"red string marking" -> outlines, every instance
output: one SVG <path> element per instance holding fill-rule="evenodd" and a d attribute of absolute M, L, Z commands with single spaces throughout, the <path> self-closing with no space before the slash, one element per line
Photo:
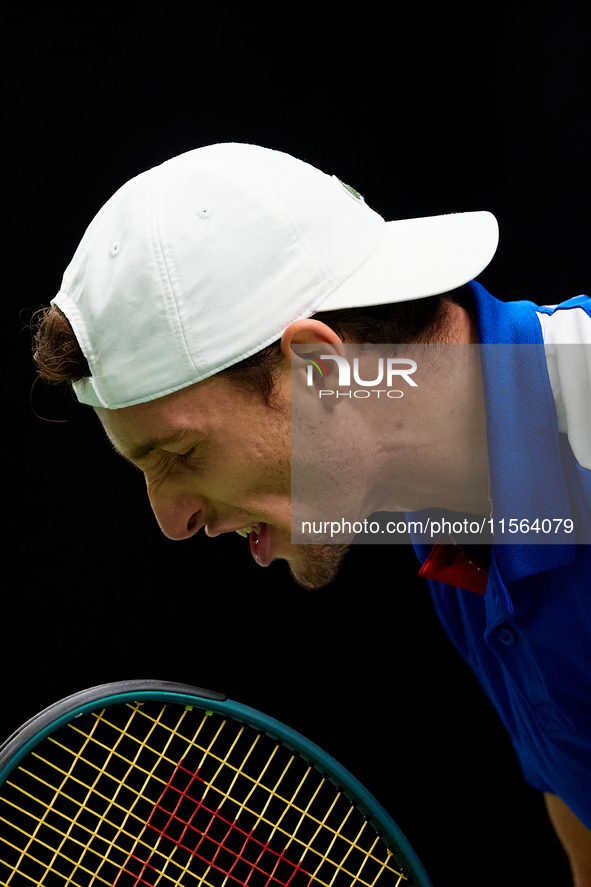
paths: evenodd
<path fill-rule="evenodd" d="M 243 887 L 266 887 L 271 884 L 281 887 L 310 887 L 313 878 L 299 863 L 294 863 L 285 856 L 285 850 L 278 852 L 238 826 L 236 820 L 228 820 L 216 810 L 207 807 L 202 798 L 204 779 L 178 764 L 148 818 L 143 836 L 144 843 L 150 831 L 161 840 L 155 852 L 143 847 L 138 851 L 139 838 L 112 886 L 137 887 L 144 885 L 151 887 L 162 870 L 161 866 L 151 863 L 155 856 L 164 860 L 170 858 L 175 848 L 179 848 L 206 864 L 200 868 L 211 867 Z M 165 817 L 164 825 L 158 828 L 153 820 L 159 815 Z M 221 839 L 211 832 L 220 830 L 220 825 L 223 831 Z M 187 782 L 185 789 L 172 783 Z M 173 875 L 173 869 L 169 867 L 165 872 Z M 255 872 L 255 886 L 250 880 Z M 233 846 L 238 838 L 239 850 Z M 178 863 L 182 869 L 186 860 Z M 183 813 L 178 815 L 182 803 Z M 280 866 L 282 878 L 277 873 Z M 131 876 L 132 881 L 122 876 Z M 200 824 L 194 824 L 197 817 Z"/>

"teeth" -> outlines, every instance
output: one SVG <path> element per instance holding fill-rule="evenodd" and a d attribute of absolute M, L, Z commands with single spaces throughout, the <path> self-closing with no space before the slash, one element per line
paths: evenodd
<path fill-rule="evenodd" d="M 256 532 L 258 534 L 260 530 L 260 524 L 255 525 L 236 530 L 238 534 L 245 538 L 252 532 Z"/>

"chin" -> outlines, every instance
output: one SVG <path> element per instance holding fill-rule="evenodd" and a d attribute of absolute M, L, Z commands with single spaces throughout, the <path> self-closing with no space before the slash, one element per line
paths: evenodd
<path fill-rule="evenodd" d="M 307 590 L 319 590 L 330 584 L 337 576 L 349 546 L 345 545 L 305 545 L 297 546 L 298 552 L 287 559 L 293 577 L 297 584 Z"/>

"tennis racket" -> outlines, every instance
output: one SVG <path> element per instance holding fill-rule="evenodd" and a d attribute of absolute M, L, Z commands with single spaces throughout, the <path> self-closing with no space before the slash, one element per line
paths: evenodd
<path fill-rule="evenodd" d="M 353 776 L 321 749 L 280 722 L 217 693 L 182 684 L 139 680 L 106 684 L 69 696 L 32 718 L 0 747 L 0 883 L 9 887 L 59 887 L 171 885 L 217 887 L 343 887 L 354 884 L 363 887 L 431 887 L 431 883 L 412 848 L 388 814 Z"/>

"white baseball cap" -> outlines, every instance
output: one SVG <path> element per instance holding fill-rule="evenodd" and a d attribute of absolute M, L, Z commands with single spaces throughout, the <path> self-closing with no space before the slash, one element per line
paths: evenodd
<path fill-rule="evenodd" d="M 367 205 L 360 195 L 341 181 L 285 153 L 248 144 L 224 143 L 191 150 L 135 177 L 118 190 L 91 222 L 66 272 L 57 296 L 52 300 L 67 316 L 89 365 L 91 376 L 73 385 L 80 402 L 116 409 L 155 399 L 214 375 L 276 341 L 291 322 L 327 310 L 391 303 L 435 295 L 455 289 L 476 277 L 490 263 L 498 244 L 498 225 L 489 212 L 472 212 L 387 222 Z"/>

